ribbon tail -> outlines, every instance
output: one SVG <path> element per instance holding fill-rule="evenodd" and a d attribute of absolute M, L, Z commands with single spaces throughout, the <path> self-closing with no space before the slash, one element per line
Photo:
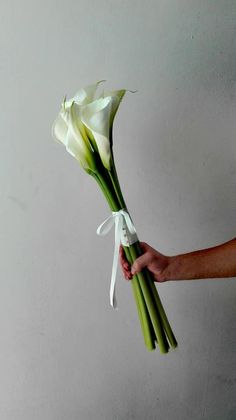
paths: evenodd
<path fill-rule="evenodd" d="M 103 222 L 100 225 L 97 229 L 97 235 L 105 236 L 111 229 L 114 223 L 115 225 L 115 242 L 113 258 L 112 270 L 110 288 L 110 303 L 113 308 L 117 310 L 117 303 L 115 291 L 117 270 L 118 269 L 119 253 L 119 247 L 121 242 L 124 246 L 129 246 L 134 243 L 138 240 L 137 234 L 131 218 L 129 214 L 125 209 L 121 209 L 120 211 L 114 212 Z"/>
<path fill-rule="evenodd" d="M 115 309 L 117 309 L 117 303 L 115 291 L 116 279 L 116 277 L 118 265 L 119 254 L 120 238 L 122 226 L 123 220 L 122 222 L 122 217 L 116 217 L 115 222 L 115 243 L 113 260 L 112 271 L 110 289 L 110 302 L 111 306 Z"/>

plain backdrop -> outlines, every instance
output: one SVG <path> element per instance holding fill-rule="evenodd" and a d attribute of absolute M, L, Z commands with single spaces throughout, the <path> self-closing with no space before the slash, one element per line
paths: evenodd
<path fill-rule="evenodd" d="M 78 88 L 106 78 L 105 88 L 138 90 L 135 94 L 127 93 L 118 112 L 114 125 L 114 153 L 124 195 L 141 239 L 168 256 L 218 244 L 236 237 L 236 6 L 235 0 L 148 0 L 78 0 L 2 1 L 0 17 L 0 74 L 1 78 L 0 149 L 1 156 L 0 199 L 0 420 L 232 420 L 236 418 L 235 388 L 236 378 L 235 279 L 170 282 L 157 286 L 169 319 L 179 343 L 178 349 L 166 355 L 147 351 L 144 345 L 130 283 L 124 281 L 119 270 L 117 286 L 118 311 L 113 311 L 109 304 L 109 286 L 113 253 L 114 231 L 105 238 L 96 237 L 96 228 L 110 213 L 108 206 L 94 182 L 51 136 L 51 128 L 65 94 L 72 96 Z"/>

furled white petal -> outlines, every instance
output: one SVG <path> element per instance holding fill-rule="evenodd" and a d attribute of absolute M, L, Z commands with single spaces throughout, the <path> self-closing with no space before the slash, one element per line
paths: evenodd
<path fill-rule="evenodd" d="M 90 85 L 84 88 L 79 89 L 76 94 L 75 94 L 73 99 L 74 99 L 75 102 L 80 105 L 84 105 L 89 103 L 93 101 L 95 96 L 96 91 L 98 86 L 101 82 L 104 82 L 104 80 L 100 80 L 102 81 L 98 81 L 96 84 Z"/>
<path fill-rule="evenodd" d="M 94 132 L 93 131 L 94 139 L 95 139 L 99 154 L 101 158 L 103 164 L 106 169 L 110 170 L 111 168 L 111 148 L 109 138 L 98 133 Z"/>
<path fill-rule="evenodd" d="M 61 115 L 60 113 L 54 122 L 52 129 L 52 133 L 54 138 L 63 143 L 65 143 L 65 141 L 68 129 L 67 125 Z"/>
<path fill-rule="evenodd" d="M 64 101 L 62 105 L 62 107 L 60 111 L 60 116 L 64 121 L 67 126 L 68 126 L 69 122 L 69 110 L 71 106 L 70 104 L 70 106 L 66 105 L 66 101 Z"/>
<path fill-rule="evenodd" d="M 76 103 L 71 103 L 73 105 L 65 107 L 63 103 L 63 105 L 60 112 L 53 125 L 52 132 L 53 130 L 53 136 L 65 146 L 67 151 L 74 157 L 78 160 L 83 168 L 87 170 L 95 171 L 96 167 L 95 163 L 92 149 L 86 134 L 84 126 L 81 121 L 77 114 L 76 109 Z M 79 130 L 81 126 L 82 130 Z"/>
<path fill-rule="evenodd" d="M 83 105 L 92 101 L 94 97 L 96 91 L 97 85 L 91 85 L 87 87 L 79 89 L 75 95 L 74 95 L 73 99 L 77 104 L 82 105 Z"/>
<path fill-rule="evenodd" d="M 109 125 L 111 109 L 111 97 L 103 98 L 98 99 L 83 107 L 81 114 L 81 120 L 91 131 L 95 131 L 103 135 L 107 135 L 109 132 Z"/>
<path fill-rule="evenodd" d="M 83 149 L 85 153 L 91 153 L 92 150 L 88 139 L 83 125 L 81 120 L 76 111 L 77 108 L 75 103 L 74 102 L 68 111 L 69 117 L 69 126 L 72 131 L 74 136 L 77 140 L 81 146 L 81 149 Z"/>
<path fill-rule="evenodd" d="M 111 96 L 106 98 L 100 98 L 85 106 L 83 108 L 81 115 L 81 119 L 84 124 L 92 133 L 96 142 L 100 156 L 104 166 L 108 169 L 110 169 L 111 150 L 110 143 L 109 135 L 110 129 L 110 121 L 112 105 Z"/>
<path fill-rule="evenodd" d="M 72 131 L 70 127 L 69 129 L 66 138 L 65 143 L 66 149 L 72 156 L 78 160 L 83 168 L 85 168 L 85 169 L 90 167 L 86 154 L 83 148 L 81 148 L 81 143 L 77 141 L 77 140 L 74 136 Z"/>
<path fill-rule="evenodd" d="M 121 90 L 118 90 L 107 92 L 104 93 L 104 97 L 111 97 L 112 105 L 110 120 L 110 125 L 113 121 L 115 116 L 121 102 L 126 92 L 125 88 Z"/>

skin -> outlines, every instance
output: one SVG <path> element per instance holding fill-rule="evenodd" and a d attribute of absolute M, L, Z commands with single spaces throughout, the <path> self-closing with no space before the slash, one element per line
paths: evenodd
<path fill-rule="evenodd" d="M 140 243 L 143 253 L 133 264 L 132 268 L 127 261 L 122 247 L 120 247 L 120 262 L 124 277 L 128 280 L 132 280 L 132 276 L 146 267 L 153 275 L 156 282 L 163 282 L 173 280 L 182 280 L 219 278 L 236 277 L 236 238 L 235 238 L 225 243 L 209 248 L 195 251 L 174 256 L 167 256 L 162 254 L 143 241 Z"/>

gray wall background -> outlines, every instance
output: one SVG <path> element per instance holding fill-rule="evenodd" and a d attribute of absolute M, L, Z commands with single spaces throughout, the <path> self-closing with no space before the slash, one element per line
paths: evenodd
<path fill-rule="evenodd" d="M 118 280 L 118 312 L 109 307 L 109 287 L 113 249 L 113 232 L 106 239 L 95 236 L 97 225 L 110 214 L 107 205 L 96 185 L 51 137 L 51 126 L 65 94 L 72 95 L 80 87 L 105 78 L 107 88 L 126 88 L 139 91 L 125 97 L 114 124 L 114 148 L 121 184 L 140 237 L 162 252 L 171 255 L 217 244 L 235 238 L 236 193 L 235 137 L 236 130 L 236 5 L 234 0 L 100 1 L 1 1 L 0 43 L 1 107 L 0 119 L 1 187 L 0 270 L 1 276 L 0 311 L 0 420 L 157 420 L 232 420 L 236 418 L 235 388 L 236 382 L 235 279 L 170 282 L 157 286 L 179 343 L 179 349 L 164 356 L 157 352 L 149 353 L 144 347 L 130 284 L 124 281 L 120 272 Z"/>

